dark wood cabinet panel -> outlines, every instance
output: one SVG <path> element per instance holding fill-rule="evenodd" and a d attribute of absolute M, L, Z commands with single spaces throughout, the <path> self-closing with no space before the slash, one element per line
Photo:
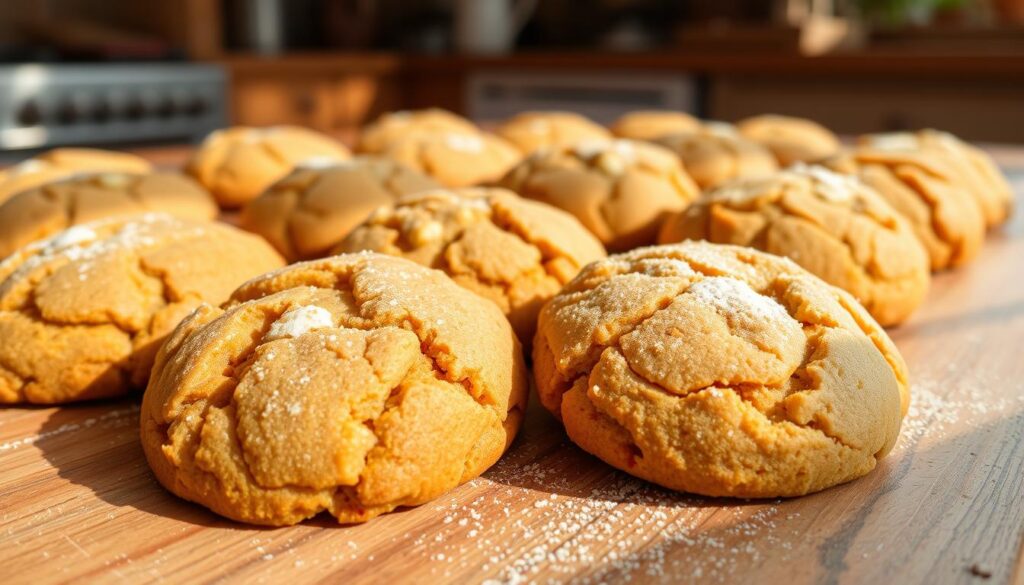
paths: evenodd
<path fill-rule="evenodd" d="M 869 76 L 825 77 L 729 75 L 711 78 L 707 100 L 707 112 L 714 118 L 731 120 L 766 112 L 810 117 L 841 133 L 848 134 L 932 127 L 946 130 L 971 140 L 1001 142 L 1024 142 L 1024 77 L 1017 80 L 976 80 L 967 84 L 955 79 L 873 77 Z"/>

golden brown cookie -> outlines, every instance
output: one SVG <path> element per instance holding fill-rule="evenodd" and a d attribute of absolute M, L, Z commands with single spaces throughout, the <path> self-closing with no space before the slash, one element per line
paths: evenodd
<path fill-rule="evenodd" d="M 97 149 L 79 148 L 56 148 L 6 169 L 0 170 L 0 203 L 19 192 L 72 176 L 78 173 L 104 171 L 134 173 L 148 173 L 152 167 L 145 159 L 131 154 Z"/>
<path fill-rule="evenodd" d="M 622 116 L 609 128 L 616 137 L 637 140 L 647 140 L 652 141 L 671 134 L 678 134 L 695 132 L 700 130 L 702 126 L 700 121 L 695 117 L 683 112 L 663 110 L 642 110 L 628 113 Z"/>
<path fill-rule="evenodd" d="M 522 158 L 521 153 L 509 143 L 495 135 L 479 132 L 471 133 L 415 132 L 397 140 L 385 151 L 384 156 L 430 176 L 446 187 L 464 187 L 488 183 L 499 179 Z"/>
<path fill-rule="evenodd" d="M 441 187 L 434 179 L 388 159 L 369 157 L 357 157 L 348 161 L 320 168 L 299 167 L 244 207 L 239 218 L 241 227 L 263 236 L 290 261 L 324 256 L 379 206 L 389 204 L 401 195 Z"/>
<path fill-rule="evenodd" d="M 772 153 L 759 144 L 746 139 L 734 132 L 722 132 L 708 126 L 695 132 L 664 135 L 655 142 L 674 152 L 680 159 L 687 172 L 701 189 L 707 189 L 739 177 L 756 177 L 770 175 L 778 170 L 778 165 Z"/>
<path fill-rule="evenodd" d="M 492 304 L 455 285 L 446 275 L 403 259 L 373 254 L 352 254 L 293 265 L 251 281 L 239 288 L 223 310 L 202 306 L 179 326 L 159 353 L 141 408 L 142 446 L 157 477 L 171 492 L 235 520 L 266 525 L 291 525 L 326 510 L 343 523 L 361 522 L 403 506 L 420 505 L 475 477 L 495 463 L 514 438 L 523 416 L 528 387 L 522 353 L 508 323 Z"/>
<path fill-rule="evenodd" d="M 300 164 L 323 165 L 348 159 L 350 155 L 345 147 L 330 137 L 308 129 L 294 126 L 279 126 L 263 128 L 239 127 L 212 132 L 203 142 L 187 164 L 187 171 L 212 193 L 221 206 L 231 208 L 238 207 L 255 198 L 273 183 L 285 176 Z"/>
<path fill-rule="evenodd" d="M 884 326 L 897 324 L 907 318 L 924 300 L 930 282 L 929 259 L 910 226 L 879 194 L 854 177 L 837 174 L 823 167 L 798 164 L 767 178 L 741 179 L 705 193 L 685 210 L 669 219 L 662 227 L 658 242 L 665 244 L 689 240 L 700 240 L 751 247 L 789 258 L 822 279 L 849 292 Z"/>
<path fill-rule="evenodd" d="M 561 418 L 571 439 L 585 450 L 624 471 L 672 489 L 713 496 L 772 497 L 803 495 L 863 476 L 894 446 L 909 402 L 907 374 L 903 359 L 884 331 L 848 293 L 827 284 L 786 259 L 747 248 L 688 241 L 682 244 L 639 249 L 587 265 L 541 312 L 533 353 L 538 393 L 544 405 Z"/>
<path fill-rule="evenodd" d="M 541 148 L 570 146 L 581 141 L 608 140 L 613 137 L 607 129 L 576 113 L 559 111 L 532 111 L 521 113 L 509 119 L 495 129 L 495 133 L 512 144 L 525 154 L 530 154 Z"/>
<path fill-rule="evenodd" d="M 860 136 L 858 143 L 863 146 L 875 149 L 900 152 L 928 151 L 934 157 L 941 158 L 950 178 L 963 186 L 978 202 L 987 226 L 991 227 L 1004 223 L 1012 211 L 1014 196 L 1013 191 L 1008 181 L 988 154 L 947 132 L 927 129 L 912 133 L 908 132 Z"/>
<path fill-rule="evenodd" d="M 407 258 L 420 264 L 445 271 L 458 284 L 494 302 L 508 318 L 519 338 L 527 346 L 533 338 L 539 308 L 549 299 L 587 263 L 605 256 L 604 248 L 573 216 L 551 206 L 521 198 L 503 189 L 466 189 L 458 191 L 431 191 L 404 197 L 395 205 L 380 208 L 338 246 L 336 253 L 368 250 Z"/>
<path fill-rule="evenodd" d="M 894 209 L 906 218 L 929 255 L 932 269 L 937 270 L 963 265 L 973 259 L 981 249 L 985 233 L 985 224 L 979 204 L 961 184 L 952 178 L 951 170 L 943 157 L 927 151 L 894 151 L 865 147 L 859 147 L 825 161 L 828 166 L 840 172 L 856 175 L 883 196 Z"/>
<path fill-rule="evenodd" d="M 638 141 L 615 140 L 606 142 L 580 143 L 574 146 L 538 152 L 519 164 L 500 181 L 499 185 L 528 198 L 535 199 L 562 209 L 573 215 L 611 251 L 623 250 L 654 242 L 659 226 L 669 214 L 679 211 L 697 196 L 699 190 L 683 168 L 675 155 L 663 147 Z"/>
<path fill-rule="evenodd" d="M 396 142 L 412 134 L 422 133 L 435 134 L 440 133 L 475 134 L 480 130 L 471 121 L 448 111 L 437 108 L 393 112 L 382 115 L 363 130 L 356 148 L 358 153 L 383 155 Z"/>
<path fill-rule="evenodd" d="M 761 115 L 745 119 L 737 123 L 738 130 L 743 137 L 766 146 L 776 157 L 780 165 L 787 166 L 796 162 L 818 162 L 837 153 L 841 147 L 838 137 L 830 130 L 811 120 L 801 118 L 777 115 Z"/>
<path fill-rule="evenodd" d="M 0 403 L 28 403 L 51 404 L 121 395 L 145 386 L 157 349 L 177 323 L 203 302 L 221 303 L 232 290 L 248 278 L 282 266 L 284 260 L 260 238 L 224 224 L 186 221 L 158 213 L 106 220 L 74 226 L 48 239 L 29 244 L 0 263 Z"/>
<path fill-rule="evenodd" d="M 131 174 L 111 173 L 81 174 L 22 192 L 0 204 L 0 260 L 28 243 L 50 236 L 71 226 L 106 218 L 134 215 L 149 212 L 163 212 L 180 218 L 198 221 L 215 219 L 219 209 L 209 194 L 192 179 L 176 173 Z"/>

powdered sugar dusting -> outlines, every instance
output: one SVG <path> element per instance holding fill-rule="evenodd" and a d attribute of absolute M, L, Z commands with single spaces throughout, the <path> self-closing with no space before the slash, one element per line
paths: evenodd
<path fill-rule="evenodd" d="M 746 571 L 770 559 L 773 564 L 800 561 L 816 551 L 807 547 L 806 531 L 815 519 L 801 517 L 803 499 L 750 502 L 692 496 L 663 489 L 616 471 L 599 470 L 592 475 L 585 455 L 566 441 L 556 447 L 526 439 L 487 473 L 431 506 L 437 522 L 430 530 L 410 535 L 411 552 L 429 560 L 432 574 L 447 577 L 471 575 L 489 584 L 550 583 L 590 584 L 635 581 L 668 583 L 689 582 L 731 583 L 750 575 Z M 951 432 L 1009 415 L 1024 424 L 1024 391 L 1012 399 L 996 399 L 984 391 L 995 381 L 971 380 L 951 390 L 948 382 L 942 378 L 915 383 L 912 402 L 897 446 L 883 462 L 884 466 L 864 479 L 809 498 L 845 498 L 844 490 L 863 490 L 863 482 L 877 482 L 874 489 L 916 489 L 894 477 L 904 464 L 927 467 L 927 458 L 914 457 L 920 446 L 949 442 Z M 874 541 L 858 542 L 849 553 L 851 558 L 870 559 L 880 554 L 881 547 Z"/>
<path fill-rule="evenodd" d="M 637 156 L 637 150 L 635 144 L 627 140 L 615 140 L 611 143 L 613 152 L 629 162 L 631 162 L 635 160 Z"/>
<path fill-rule="evenodd" d="M 727 122 L 717 121 L 706 121 L 703 125 L 704 131 L 713 136 L 717 136 L 729 138 L 734 138 L 739 136 L 738 131 L 734 125 Z"/>
<path fill-rule="evenodd" d="M 61 256 L 73 261 L 89 260 L 122 249 L 137 249 L 155 245 L 157 241 L 154 232 L 171 224 L 181 227 L 172 233 L 176 237 L 188 237 L 206 228 L 200 226 L 190 230 L 187 225 L 167 214 L 157 213 L 146 213 L 121 224 L 112 234 L 103 235 L 108 227 L 123 221 L 118 219 L 104 220 L 72 227 L 46 239 L 30 244 L 0 262 L 0 273 L 12 264 L 16 264 L 16 273 L 26 273 Z"/>
<path fill-rule="evenodd" d="M 334 323 L 333 317 L 330 312 L 323 308 L 315 305 L 300 305 L 291 307 L 284 312 L 271 326 L 264 338 L 264 341 L 269 341 L 286 338 L 295 338 L 314 330 L 333 327 Z"/>
<path fill-rule="evenodd" d="M 96 240 L 99 236 L 94 230 L 87 226 L 73 226 L 57 234 L 49 241 L 44 249 L 49 253 L 56 253 L 76 245 Z"/>
<path fill-rule="evenodd" d="M 473 189 L 463 191 L 461 196 L 456 196 L 456 202 L 463 208 L 483 213 L 490 213 L 492 210 L 489 199 L 486 195 L 486 191 Z"/>
<path fill-rule="evenodd" d="M 416 230 L 412 233 L 413 237 L 411 238 L 415 244 L 422 245 L 440 240 L 442 238 L 444 231 L 443 225 L 437 221 L 432 220 L 424 223 Z"/>
<path fill-rule="evenodd" d="M 481 137 L 467 134 L 447 134 L 444 139 L 445 144 L 451 149 L 459 152 L 478 153 L 483 151 L 485 147 L 484 141 Z"/>
<path fill-rule="evenodd" d="M 796 163 L 782 172 L 781 175 L 785 177 L 803 177 L 810 178 L 814 183 L 814 193 L 826 201 L 837 203 L 845 203 L 852 200 L 860 187 L 859 181 L 854 177 L 837 173 L 819 165 L 809 165 L 802 163 Z"/>
<path fill-rule="evenodd" d="M 913 134 L 904 132 L 898 133 L 886 133 L 870 135 L 866 139 L 867 145 L 873 148 L 886 151 L 911 151 L 919 149 L 920 145 L 917 137 Z"/>
<path fill-rule="evenodd" d="M 761 190 L 755 187 L 761 184 L 761 180 L 746 178 L 738 178 L 733 180 L 725 182 L 720 186 L 713 188 L 704 196 L 707 201 L 717 201 L 728 202 L 739 205 L 744 204 L 754 199 L 760 195 Z M 692 206 L 687 209 L 687 213 L 700 214 L 700 208 Z"/>
<path fill-rule="evenodd" d="M 540 135 L 549 133 L 551 125 L 549 120 L 545 118 L 534 118 L 529 120 L 526 126 L 527 131 L 531 133 Z"/>
<path fill-rule="evenodd" d="M 105 188 L 118 189 L 127 187 L 132 181 L 134 177 L 132 175 L 124 173 L 102 173 L 97 176 L 96 180 L 98 184 Z"/>
<path fill-rule="evenodd" d="M 281 133 L 280 129 L 273 127 L 266 128 L 249 128 L 241 137 L 241 143 L 253 144 L 265 141 Z"/>
<path fill-rule="evenodd" d="M 1018 379 L 970 370 L 963 364 L 938 365 L 918 359 L 911 406 L 896 448 L 865 478 L 819 493 L 796 499 L 751 501 L 699 497 L 673 492 L 613 470 L 574 447 L 545 413 L 534 411 L 515 446 L 490 471 L 430 503 L 360 525 L 339 527 L 328 517 L 283 530 L 251 530 L 242 538 L 235 526 L 203 528 L 202 538 L 233 549 L 255 582 L 272 582 L 282 573 L 329 580 L 350 569 L 358 580 L 395 577 L 397 570 L 426 582 L 521 583 L 732 583 L 754 581 L 762 568 L 775 576 L 786 565 L 819 567 L 823 530 L 854 528 L 866 514 L 870 526 L 908 517 L 897 512 L 903 502 L 915 507 L 932 492 L 955 457 L 974 458 L 975 446 L 992 450 L 967 464 L 968 475 L 959 476 L 954 491 L 962 494 L 963 506 L 952 502 L 954 515 L 974 501 L 998 496 L 1008 512 L 1018 499 L 1003 486 L 974 480 L 988 473 L 977 469 L 994 466 L 1003 470 L 997 477 L 1012 482 L 1012 450 L 989 433 L 993 423 L 1024 430 L 1024 387 Z M 102 428 L 137 429 L 137 405 L 0 444 L 0 455 L 25 458 L 51 438 L 99 445 L 104 458 L 110 448 L 95 431 Z M 873 538 L 851 537 L 835 559 L 841 565 L 890 563 L 892 542 Z M 23 521 L 21 532 L 5 533 L 13 546 L 26 545 L 33 534 L 54 534 L 50 516 L 75 513 L 83 495 L 69 502 L 55 502 Z M 193 539 L 155 547 L 145 568 L 156 580 L 176 575 L 175 555 L 195 546 Z M 44 560 L 64 562 L 85 552 L 58 536 L 29 551 Z M 172 500 L 146 473 L 139 479 L 127 473 L 123 482 L 144 489 L 147 498 Z M 142 465 L 135 436 L 124 433 L 130 453 Z M 285 412 L 302 414 L 302 404 L 280 402 Z M 132 568 L 130 562 L 111 555 L 110 562 L 121 569 Z M 117 516 L 134 513 L 129 506 L 110 507 Z M 965 570 L 982 554 L 972 551 L 963 564 Z M 80 544 L 91 554 L 103 554 L 87 540 Z M 946 510 L 928 510 L 927 502 L 920 513 L 947 514 Z M 193 524 L 180 522 L 182 532 L 196 530 Z M 392 562 L 398 554 L 407 562 Z M 1009 440 L 1021 439 L 1019 430 Z"/>
<path fill-rule="evenodd" d="M 613 176 L 621 175 L 630 167 L 638 162 L 640 154 L 636 143 L 627 139 L 609 140 L 597 140 L 591 139 L 582 141 L 574 145 L 570 150 L 573 155 L 583 160 L 607 174 Z"/>
<path fill-rule="evenodd" d="M 730 277 L 710 277 L 702 280 L 691 286 L 687 292 L 723 314 L 740 317 L 754 321 L 784 322 L 791 320 L 785 308 L 770 297 L 759 294 L 743 281 Z"/>
<path fill-rule="evenodd" d="M 349 160 L 340 160 L 334 157 L 323 155 L 319 155 L 304 159 L 297 163 L 296 167 L 304 169 L 314 170 L 318 170 L 337 167 L 354 166 L 357 162 Z"/>
<path fill-rule="evenodd" d="M 945 151 L 952 154 L 958 154 L 965 148 L 965 144 L 956 136 L 946 131 L 932 130 L 927 131 L 927 133 L 935 138 L 935 143 Z"/>
<path fill-rule="evenodd" d="M 9 177 L 13 177 L 40 172 L 52 166 L 47 162 L 35 159 L 29 159 L 18 164 L 8 170 Z"/>
<path fill-rule="evenodd" d="M 418 533 L 407 550 L 431 560 L 430 573 L 449 578 L 470 575 L 490 585 L 528 583 L 597 583 L 629 581 L 638 577 L 665 582 L 697 578 L 727 582 L 739 564 L 761 561 L 765 555 L 784 556 L 792 554 L 793 545 L 777 528 L 781 521 L 799 518 L 796 512 L 786 513 L 775 500 L 753 509 L 735 500 L 719 502 L 666 490 L 620 472 L 603 470 L 599 476 L 588 477 L 588 457 L 566 441 L 557 447 L 558 457 L 543 456 L 552 446 L 523 443 L 482 477 L 459 489 L 463 494 L 438 501 L 431 511 L 438 519 L 430 532 Z M 579 473 L 565 474 L 566 469 L 579 469 Z"/>
<path fill-rule="evenodd" d="M 586 140 L 573 145 L 572 151 L 576 156 L 588 160 L 596 156 L 608 148 L 608 141 Z"/>
<path fill-rule="evenodd" d="M 78 422 L 70 422 L 40 433 L 0 443 L 0 453 L 16 450 L 20 448 L 30 446 L 38 442 L 66 434 L 78 432 L 98 426 L 102 428 L 113 428 L 133 426 L 138 426 L 139 406 L 134 404 L 123 408 L 112 409 L 97 416 L 87 418 Z"/>
<path fill-rule="evenodd" d="M 389 225 L 400 230 L 405 238 L 416 248 L 437 243 L 445 237 L 445 218 L 456 220 L 461 225 L 468 225 L 491 215 L 492 209 L 487 189 L 467 188 L 455 192 L 447 190 L 433 190 L 421 192 L 406 196 L 395 206 L 381 206 L 372 213 L 367 220 L 368 224 Z"/>
<path fill-rule="evenodd" d="M 590 160 L 594 159 L 602 154 L 611 153 L 620 157 L 626 162 L 630 163 L 636 160 L 637 154 L 637 150 L 635 145 L 632 141 L 626 140 L 583 140 L 572 147 L 572 151 L 577 156 L 583 159 Z"/>
<path fill-rule="evenodd" d="M 700 275 L 689 264 L 681 260 L 673 258 L 663 258 L 656 261 L 646 262 L 642 261 L 638 263 L 642 269 L 642 272 L 651 276 L 662 277 L 672 277 L 691 278 Z M 629 268 L 627 263 L 626 268 Z"/>

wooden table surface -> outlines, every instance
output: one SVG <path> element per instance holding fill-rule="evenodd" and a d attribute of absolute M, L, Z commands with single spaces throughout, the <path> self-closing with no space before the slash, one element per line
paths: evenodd
<path fill-rule="evenodd" d="M 532 407 L 524 430 L 504 459 L 485 475 L 422 507 L 392 513 L 360 526 L 338 526 L 325 516 L 285 529 L 254 528 L 224 520 L 163 490 L 150 473 L 139 445 L 137 398 L 61 408 L 8 408 L 0 410 L 0 583 L 200 581 L 295 583 L 311 581 L 444 583 L 493 582 L 631 582 L 942 583 L 1024 583 L 1024 214 L 1018 213 L 1010 225 L 991 236 L 979 260 L 964 269 L 937 276 L 927 304 L 906 324 L 891 332 L 913 372 L 913 403 L 897 448 L 867 477 L 820 493 L 792 500 L 748 501 L 704 498 L 671 493 L 615 471 L 571 445 L 550 415 Z M 1024 156 L 1012 150 L 999 158 L 1016 168 L 1018 199 L 1024 192 Z"/>

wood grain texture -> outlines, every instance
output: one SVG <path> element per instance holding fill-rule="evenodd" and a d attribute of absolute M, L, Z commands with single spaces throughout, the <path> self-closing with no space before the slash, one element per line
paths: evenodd
<path fill-rule="evenodd" d="M 744 52 L 696 51 L 681 51 L 651 53 L 569 51 L 563 52 L 537 51 L 494 56 L 454 55 L 409 55 L 404 58 L 403 65 L 407 70 L 429 75 L 445 71 L 498 70 L 529 71 L 533 70 L 600 71 L 612 70 L 635 71 L 670 71 L 715 74 L 733 73 L 763 75 L 794 74 L 807 75 L 862 75 L 875 78 L 888 77 L 949 78 L 955 74 L 960 80 L 989 78 L 1018 79 L 1024 69 L 1024 55 L 1018 51 L 984 54 L 955 53 L 951 51 L 918 53 L 910 51 L 862 51 L 813 56 L 765 51 Z"/>
<path fill-rule="evenodd" d="M 505 582 L 631 582 L 942 583 L 1024 583 L 1024 217 L 1018 212 L 1012 224 L 992 236 L 977 263 L 935 279 L 928 303 L 909 323 L 891 332 L 907 360 L 914 379 L 914 402 L 897 449 L 866 478 L 813 495 L 784 501 L 740 501 L 675 495 L 614 471 L 569 444 L 553 418 L 533 407 L 525 429 L 505 459 L 482 477 L 429 504 L 380 517 L 364 525 L 342 527 L 323 517 L 286 529 L 255 528 L 233 523 L 170 495 L 154 481 L 139 447 L 137 400 L 123 400 L 61 408 L 5 408 L 0 417 L 0 583 L 87 582 L 374 582 L 463 583 L 493 579 Z M 1021 161 L 1020 153 L 1009 152 L 1006 160 Z"/>

